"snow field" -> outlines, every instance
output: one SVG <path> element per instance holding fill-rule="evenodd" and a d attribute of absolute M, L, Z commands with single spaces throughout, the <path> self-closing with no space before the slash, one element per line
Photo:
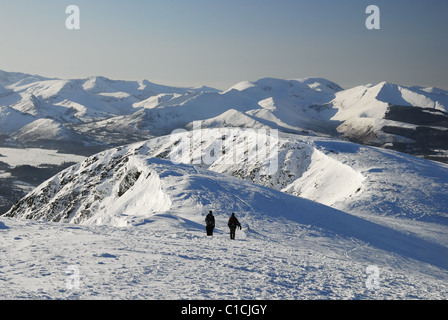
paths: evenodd
<path fill-rule="evenodd" d="M 58 299 L 377 299 L 447 299 L 448 247 L 444 189 L 448 179 L 448 166 L 392 152 L 329 139 L 283 135 L 279 137 L 278 171 L 271 175 L 260 174 L 263 163 L 249 162 L 242 152 L 236 163 L 223 159 L 228 153 L 216 157 L 212 163 L 193 165 L 194 155 L 201 155 L 213 141 L 206 139 L 192 140 L 192 132 L 183 132 L 184 137 L 191 139 L 193 149 L 182 155 L 180 163 L 174 164 L 169 159 L 180 145 L 166 136 L 100 153 L 58 174 L 33 191 L 12 211 L 17 218 L 42 219 L 59 223 L 0 218 L 4 258 L 0 265 L 0 279 L 11 290 L 0 290 L 0 297 Z M 279 191 L 290 185 L 297 185 L 303 193 L 331 203 L 334 208 Z M 230 241 L 226 222 L 233 211 L 244 225 L 234 241 Z M 218 222 L 213 238 L 205 236 L 204 214 L 212 209 Z M 251 152 L 257 139 L 238 139 L 232 136 L 231 141 Z M 79 272 L 80 288 L 67 288 L 67 279 L 73 279 L 73 265 Z M 380 273 L 373 281 L 372 267 Z M 326 184 L 312 185 L 313 178 Z M 422 202 L 421 190 L 428 195 Z M 368 286 L 377 283 L 377 289 Z"/>
<path fill-rule="evenodd" d="M 84 161 L 86 157 L 77 155 L 60 153 L 56 150 L 52 150 L 37 148 L 28 148 L 24 149 L 14 148 L 0 148 L 0 161 L 4 162 L 13 167 L 23 165 L 38 166 L 44 164 L 60 165 L 65 162 L 79 162 Z"/>
<path fill-rule="evenodd" d="M 446 298 L 447 268 L 446 227 L 419 221 L 378 220 L 374 223 L 309 201 L 221 174 L 183 164 L 173 165 L 169 161 L 132 155 L 106 179 L 104 175 L 73 175 L 87 178 L 86 184 L 98 179 L 97 191 L 109 190 L 98 207 L 99 214 L 78 221 L 82 225 L 0 218 L 4 258 L 0 266 L 0 278 L 11 289 L 2 291 L 3 298 L 84 299 L 440 299 Z M 117 165 L 117 153 L 123 157 L 136 152 L 133 148 L 107 151 L 103 158 L 85 160 L 89 167 L 79 165 L 65 171 L 86 171 L 107 167 L 109 161 Z M 142 173 L 122 196 L 131 195 L 125 201 L 117 198 L 118 185 L 133 167 Z M 229 239 L 226 223 L 231 212 L 236 212 L 243 226 L 234 242 Z M 213 237 L 205 237 L 204 217 L 208 210 L 214 210 L 218 226 Z M 371 276 L 366 269 L 373 264 L 379 271 L 379 289 L 368 289 L 367 282 Z M 79 288 L 67 289 L 67 280 L 74 275 L 65 271 L 74 266 L 79 270 Z M 131 201 L 132 197 L 170 206 L 154 212 L 147 201 Z M 59 194 L 70 193 L 78 182 L 72 185 L 65 183 Z M 68 177 L 59 176 L 59 184 Z M 146 190 L 143 181 L 149 181 Z M 150 194 L 141 193 L 148 189 Z"/>
<path fill-rule="evenodd" d="M 225 299 L 422 299 L 444 299 L 446 295 L 446 272 L 444 279 L 435 269 L 433 274 L 423 276 L 413 262 L 386 254 L 355 242 L 338 238 L 327 239 L 315 229 L 300 233 L 300 238 L 291 233 L 282 235 L 271 228 L 271 234 L 275 236 L 254 234 L 247 230 L 237 231 L 237 239 L 231 242 L 225 228 L 219 228 L 213 237 L 205 237 L 205 230 L 162 228 L 166 226 L 163 221 L 143 224 L 132 228 L 113 228 L 106 226 L 78 226 L 0 218 L 5 227 L 0 230 L 2 241 L 2 261 L 0 271 L 0 282 L 5 290 L 0 290 L 0 299 Z M 373 290 L 365 287 L 370 275 L 365 270 L 379 255 L 385 260 L 377 265 L 380 271 L 379 289 Z M 79 288 L 70 287 L 73 265 L 79 270 Z M 402 264 L 407 264 L 409 269 L 398 267 Z M 302 229 L 296 225 L 287 227 Z"/>
<path fill-rule="evenodd" d="M 441 114 L 447 111 L 448 100 L 446 91 L 430 88 L 405 87 L 385 82 L 344 90 L 328 80 L 316 78 L 289 80 L 266 78 L 253 82 L 242 82 L 223 92 L 207 88 L 174 88 L 153 84 L 148 81 L 115 81 L 103 77 L 69 80 L 0 72 L 0 128 L 21 142 L 33 142 L 39 136 L 55 140 L 92 144 L 115 143 L 118 136 L 124 140 L 166 134 L 177 128 L 195 129 L 195 122 L 201 120 L 204 127 L 239 127 L 253 130 L 231 129 L 224 145 L 216 144 L 215 133 L 219 137 L 227 129 L 207 130 L 197 139 L 194 131 L 180 134 L 190 143 L 188 152 L 177 153 L 183 145 L 167 136 L 106 151 L 60 173 L 30 193 L 12 212 L 17 219 L 0 218 L 0 299 L 375 299 L 446 299 L 448 278 L 448 197 L 448 166 L 396 153 L 315 136 L 279 135 L 277 144 L 257 144 L 260 140 L 254 129 L 275 129 L 297 133 L 306 132 L 335 135 L 336 130 L 348 136 L 365 137 L 378 144 L 412 141 L 381 132 L 381 128 L 390 121 L 383 119 L 390 104 L 436 109 Z M 33 149 L 21 151 L 3 148 L 1 160 L 11 165 L 53 163 L 76 160 L 71 156 Z M 229 240 L 226 220 L 235 211 L 244 227 L 234 242 Z M 210 209 L 216 213 L 217 227 L 214 238 L 205 237 L 204 216 Z M 219 148 L 228 144 L 239 152 L 220 153 Z M 260 150 L 266 151 L 267 157 L 256 157 Z M 402 129 L 413 126 L 396 122 Z M 368 270 L 378 270 L 378 278 Z M 48 221 L 24 220 L 20 217 Z"/>

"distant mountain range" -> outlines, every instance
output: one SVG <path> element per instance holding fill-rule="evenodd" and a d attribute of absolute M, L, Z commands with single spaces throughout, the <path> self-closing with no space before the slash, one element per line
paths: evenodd
<path fill-rule="evenodd" d="M 118 292 L 125 297 L 163 297 L 247 298 L 389 299 L 394 298 L 445 299 L 448 267 L 448 164 L 422 158 L 448 162 L 447 91 L 431 88 L 406 87 L 384 82 L 345 90 L 333 82 L 318 78 L 291 80 L 266 78 L 253 82 L 244 81 L 224 91 L 207 88 L 172 88 L 141 81 L 117 81 L 99 77 L 74 80 L 51 79 L 21 74 L 0 73 L 0 121 L 4 146 L 36 147 L 13 157 L 37 158 L 42 167 L 14 165 L 8 155 L 22 150 L 1 147 L 0 174 L 0 230 L 6 243 L 2 268 L 13 293 L 4 294 L 22 297 L 31 280 L 41 297 L 61 298 L 61 271 L 53 272 L 72 263 L 82 267 L 82 290 L 70 294 L 73 298 L 98 297 L 98 292 Z M 227 221 L 233 211 L 242 224 L 235 241 L 229 239 Z M 213 237 L 205 235 L 205 216 L 212 209 L 217 222 Z M 203 274 L 217 274 L 210 288 L 204 289 Z M 377 271 L 377 288 L 369 281 L 372 268 Z M 20 180 L 32 187 L 19 194 Z M 47 165 L 58 154 L 63 160 Z M 64 154 L 44 148 L 62 150 Z"/>
<path fill-rule="evenodd" d="M 64 80 L 26 74 L 0 71 L 0 126 L 1 142 L 3 146 L 55 148 L 61 151 L 87 155 L 113 147 L 169 134 L 176 129 L 191 129 L 193 121 L 200 121 L 203 128 L 224 127 L 275 128 L 282 132 L 341 138 L 363 144 L 387 148 L 448 163 L 448 92 L 437 88 L 408 87 L 386 82 L 359 86 L 345 90 L 335 83 L 321 78 L 310 78 L 289 80 L 266 78 L 253 82 L 241 82 L 224 91 L 206 87 L 194 88 L 181 88 L 159 85 L 146 81 L 129 81 L 113 80 L 103 77 Z"/>

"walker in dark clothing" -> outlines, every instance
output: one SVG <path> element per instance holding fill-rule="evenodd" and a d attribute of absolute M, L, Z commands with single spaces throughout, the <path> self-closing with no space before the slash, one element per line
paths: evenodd
<path fill-rule="evenodd" d="M 215 219 L 212 213 L 212 211 L 210 211 L 207 215 L 205 219 L 206 224 L 206 228 L 207 236 L 211 236 L 213 235 L 213 231 L 215 227 Z"/>
<path fill-rule="evenodd" d="M 228 222 L 228 226 L 230 230 L 230 237 L 231 239 L 235 239 L 235 236 L 236 228 L 239 227 L 241 231 L 242 228 L 237 218 L 236 218 L 234 213 L 232 213 L 231 217 L 230 217 Z"/>

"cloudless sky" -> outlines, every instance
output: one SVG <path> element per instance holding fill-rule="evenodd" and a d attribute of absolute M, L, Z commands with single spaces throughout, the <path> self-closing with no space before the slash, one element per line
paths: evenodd
<path fill-rule="evenodd" d="M 246 0 L 57 0 L 0 0 L 0 70 L 30 73 L 63 78 L 82 78 L 97 75 L 126 80 L 148 80 L 162 84 L 185 86 L 207 85 L 223 89 L 243 80 L 256 80 L 263 77 L 300 78 L 313 76 L 326 78 L 346 87 L 383 81 L 389 81 L 405 85 L 433 86 L 448 89 L 448 0 L 442 0 Z M 381 30 L 369 30 L 364 26 L 368 15 L 364 12 L 370 3 L 380 7 Z M 66 7 L 72 3 L 80 8 L 81 30 L 66 30 Z"/>

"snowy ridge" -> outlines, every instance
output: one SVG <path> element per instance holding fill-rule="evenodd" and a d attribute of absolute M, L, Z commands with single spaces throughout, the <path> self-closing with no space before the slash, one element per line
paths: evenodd
<path fill-rule="evenodd" d="M 206 210 L 215 210 L 218 214 L 231 211 L 238 212 L 240 216 L 259 232 L 264 229 L 259 223 L 265 219 L 288 219 L 304 225 L 312 225 L 345 235 L 353 236 L 363 241 L 391 248 L 397 243 L 386 238 L 386 234 L 377 230 L 383 228 L 365 220 L 299 197 L 293 196 L 240 179 L 183 164 L 174 164 L 170 161 L 157 158 L 149 158 L 140 153 L 146 145 L 135 145 L 128 148 L 119 148 L 89 158 L 82 163 L 62 172 L 39 187 L 15 206 L 6 216 L 90 225 L 108 225 L 118 227 L 151 222 L 159 216 L 164 217 L 168 216 L 179 221 L 192 221 L 200 227 Z M 436 263 L 448 268 L 448 260 L 442 256 Z M 406 248 L 400 248 L 410 255 Z M 441 246 L 438 250 L 445 250 Z"/>
<path fill-rule="evenodd" d="M 408 171 L 407 162 L 413 165 L 423 184 L 431 180 L 430 172 L 442 174 L 433 178 L 434 188 L 448 180 L 448 170 L 446 166 L 407 156 L 345 142 L 305 137 L 298 144 L 302 149 L 288 148 L 295 145 L 292 136 L 280 138 L 291 169 L 306 159 L 310 165 L 303 164 L 302 178 L 319 174 L 329 164 L 333 165 L 321 181 L 327 181 L 329 172 L 340 173 L 339 181 L 349 174 L 347 163 L 352 163 L 354 172 L 377 161 L 379 153 L 388 161 L 383 168 L 373 167 L 363 173 L 362 190 L 346 198 L 340 193 L 338 205 L 357 209 L 349 213 L 257 184 L 264 181 L 251 170 L 238 172 L 230 166 L 225 170 L 224 159 L 217 157 L 213 164 L 187 164 L 188 157 L 181 158 L 185 163 L 174 163 L 168 159 L 171 152 L 174 157 L 180 156 L 169 137 L 162 137 L 97 154 L 51 178 L 18 203 L 7 216 L 34 219 L 26 224 L 19 219 L 0 217 L 2 242 L 15 249 L 4 252 L 2 270 L 10 274 L 11 288 L 1 297 L 177 299 L 193 298 L 202 299 L 445 299 L 448 272 L 448 241 L 446 237 L 446 225 L 429 222 L 440 217 L 435 207 L 431 219 L 415 220 L 413 216 L 403 213 L 402 218 L 374 215 L 377 207 L 368 205 L 367 200 L 378 201 L 382 207 L 393 195 L 398 206 L 417 190 L 411 188 L 402 195 L 394 190 L 386 190 L 387 186 L 396 186 L 413 175 L 405 176 L 394 185 L 387 181 L 371 181 L 391 174 L 399 165 Z M 75 291 L 65 288 L 63 273 L 68 265 L 78 265 L 82 276 L 81 288 Z M 226 223 L 231 211 L 236 213 L 244 228 L 237 231 L 237 240 L 228 240 Z M 213 238 L 205 237 L 204 218 L 209 209 L 214 211 L 217 226 Z M 379 287 L 374 289 L 368 287 L 366 267 L 373 265 L 381 271 Z M 444 202 L 446 197 L 434 199 L 430 189 L 425 209 L 430 209 L 438 201 Z M 18 271 L 18 261 L 33 261 L 28 273 Z M 203 273 L 214 273 L 207 288 L 203 287 Z M 289 176 L 286 171 L 273 178 L 273 185 Z M 66 224 L 38 223 L 35 219 L 70 222 Z M 294 163 L 294 149 L 303 154 Z M 399 178 L 401 172 L 389 179 Z M 323 192 L 334 186 L 330 183 Z M 187 137 L 191 132 L 180 134 Z"/>
<path fill-rule="evenodd" d="M 148 81 L 125 81 L 96 76 L 85 79 L 51 79 L 39 76 L 2 72 L 0 76 L 0 121 L 2 132 L 16 140 L 18 130 L 38 119 L 49 118 L 77 133 L 76 143 L 88 148 L 94 145 L 106 149 L 111 147 L 149 139 L 155 136 L 166 135 L 179 128 L 188 128 L 193 121 L 204 121 L 204 125 L 210 127 L 267 127 L 290 133 L 305 133 L 345 138 L 355 142 L 388 148 L 444 162 L 448 156 L 448 147 L 445 142 L 448 129 L 448 93 L 440 89 L 402 86 L 386 82 L 373 85 L 363 85 L 344 90 L 334 82 L 321 78 L 286 79 L 264 78 L 254 81 L 243 81 L 222 92 L 209 87 L 179 88 L 155 84 Z M 33 141 L 17 141 L 27 146 L 33 146 Z M 426 119 L 423 123 L 412 123 L 415 118 Z M 421 141 L 432 141 L 427 147 Z M 14 125 L 7 125 L 13 121 Z"/>
<path fill-rule="evenodd" d="M 0 279 L 8 284 L 8 290 L 0 291 L 0 298 L 81 299 L 87 298 L 158 299 L 446 299 L 448 272 L 448 165 L 385 149 L 394 148 L 424 157 L 446 155 L 446 91 L 433 88 L 407 87 L 384 83 L 343 90 L 336 83 L 320 78 L 288 80 L 268 78 L 242 82 L 222 92 L 208 88 L 174 88 L 143 81 L 123 81 L 97 77 L 69 80 L 0 72 L 0 122 L 2 133 L 22 144 L 48 144 L 60 149 L 68 144 L 100 147 L 101 151 L 50 178 L 19 201 L 0 219 L 0 236 L 4 245 L 0 265 Z M 82 281 L 78 291 L 65 286 L 66 268 L 79 267 Z M 234 211 L 244 227 L 233 241 L 228 238 L 227 218 Z M 214 237 L 205 236 L 204 217 L 212 209 L 217 221 Z M 381 282 L 369 283 L 368 267 L 378 268 Z M 203 277 L 207 272 L 216 275 L 205 289 Z M 341 135 L 358 143 L 335 139 Z"/>
<path fill-rule="evenodd" d="M 443 195 L 448 182 L 448 166 L 385 150 L 329 139 L 292 135 L 280 135 L 269 141 L 266 137 L 272 138 L 266 130 L 259 131 L 233 128 L 186 131 L 107 151 L 91 157 L 78 166 L 66 170 L 35 190 L 32 195 L 25 198 L 6 215 L 13 216 L 80 223 L 93 217 L 92 209 L 101 206 L 97 202 L 117 193 L 117 185 L 129 171 L 144 172 L 144 165 L 130 166 L 128 162 L 135 156 L 144 159 L 161 158 L 177 164 L 193 165 L 198 168 L 238 178 L 255 184 L 298 196 L 354 214 L 394 216 L 409 219 L 448 224 L 448 199 Z M 53 210 L 52 202 L 47 202 L 57 195 L 57 210 Z M 114 179 L 106 183 L 102 180 L 107 177 Z M 265 148 L 260 149 L 260 143 L 264 140 Z"/>
<path fill-rule="evenodd" d="M 425 220 L 448 224 L 448 199 L 443 195 L 448 181 L 448 165 L 439 164 L 392 151 L 326 138 L 281 134 L 273 140 L 263 140 L 262 136 L 267 135 L 272 139 L 269 131 L 228 128 L 222 129 L 205 129 L 157 138 L 143 143 L 140 151 L 150 157 L 157 157 L 186 164 L 194 164 L 202 168 L 248 180 L 257 184 L 302 197 L 355 214 L 398 216 L 410 219 Z M 257 154 L 259 143 L 264 141 L 268 143 L 260 158 L 246 156 Z M 219 146 L 228 149 L 234 147 L 237 152 L 219 152 Z M 192 147 L 189 152 L 183 152 L 184 146 L 181 141 Z M 274 170 L 267 174 L 262 171 L 267 167 Z M 225 143 L 220 139 L 226 137 Z"/>
<path fill-rule="evenodd" d="M 199 137 L 195 131 L 159 138 L 145 142 L 115 149 L 90 157 L 81 164 L 64 171 L 39 187 L 12 209 L 7 215 L 32 219 L 44 219 L 50 221 L 103 224 L 105 214 L 115 216 L 115 212 L 127 215 L 129 201 L 127 192 L 119 191 L 125 180 L 133 180 L 129 187 L 133 187 L 132 197 L 141 201 L 148 198 L 152 201 L 139 208 L 145 210 L 154 207 L 156 212 L 170 209 L 169 197 L 160 191 L 160 175 L 146 167 L 145 159 L 164 158 L 175 163 L 191 164 L 196 161 L 191 156 L 196 155 L 200 157 L 196 167 L 224 174 L 280 190 L 292 189 L 291 193 L 297 194 L 298 181 L 306 170 L 319 171 L 319 175 L 315 176 L 314 181 L 323 182 L 331 177 L 343 174 L 347 177 L 353 174 L 355 183 L 353 188 L 342 189 L 329 183 L 320 192 L 325 193 L 332 189 L 332 201 L 343 200 L 361 187 L 362 176 L 344 165 L 339 163 L 327 168 L 320 160 L 327 157 L 306 144 L 295 143 L 291 140 L 285 139 L 280 147 L 279 159 L 274 159 L 277 145 L 271 142 L 264 151 L 265 158 L 253 158 L 246 155 L 255 153 L 260 137 L 264 134 L 241 129 L 205 129 Z M 215 145 L 225 135 L 232 149 L 239 152 L 232 153 L 227 145 L 222 145 L 229 151 L 221 153 Z M 309 167 L 306 161 L 315 152 L 319 153 L 318 160 Z M 181 149 L 190 141 L 193 149 L 186 152 Z M 274 167 L 269 170 L 264 170 L 271 160 Z M 217 150 L 214 156 L 209 155 L 212 149 Z"/>
<path fill-rule="evenodd" d="M 302 141 L 296 136 L 289 136 L 272 137 L 270 132 L 262 129 L 258 131 L 246 129 L 226 128 L 228 129 L 210 129 L 188 132 L 148 141 L 148 156 L 162 157 L 171 160 L 176 163 L 195 164 L 212 171 L 222 173 L 253 182 L 257 184 L 302 197 L 328 205 L 343 201 L 356 194 L 362 187 L 364 176 L 352 168 L 327 156 L 307 141 Z M 191 152 L 185 152 L 185 143 L 191 146 Z M 344 188 L 339 187 L 343 176 L 344 182 Z M 264 143 L 264 148 L 259 146 Z"/>
<path fill-rule="evenodd" d="M 448 93 L 443 90 L 434 90 L 430 88 L 412 87 L 407 87 L 385 82 L 374 85 L 360 86 L 337 93 L 330 105 L 337 110 L 332 120 L 339 121 L 337 131 L 350 140 L 365 144 L 383 147 L 440 161 L 447 162 L 446 140 L 448 133 Z"/>

